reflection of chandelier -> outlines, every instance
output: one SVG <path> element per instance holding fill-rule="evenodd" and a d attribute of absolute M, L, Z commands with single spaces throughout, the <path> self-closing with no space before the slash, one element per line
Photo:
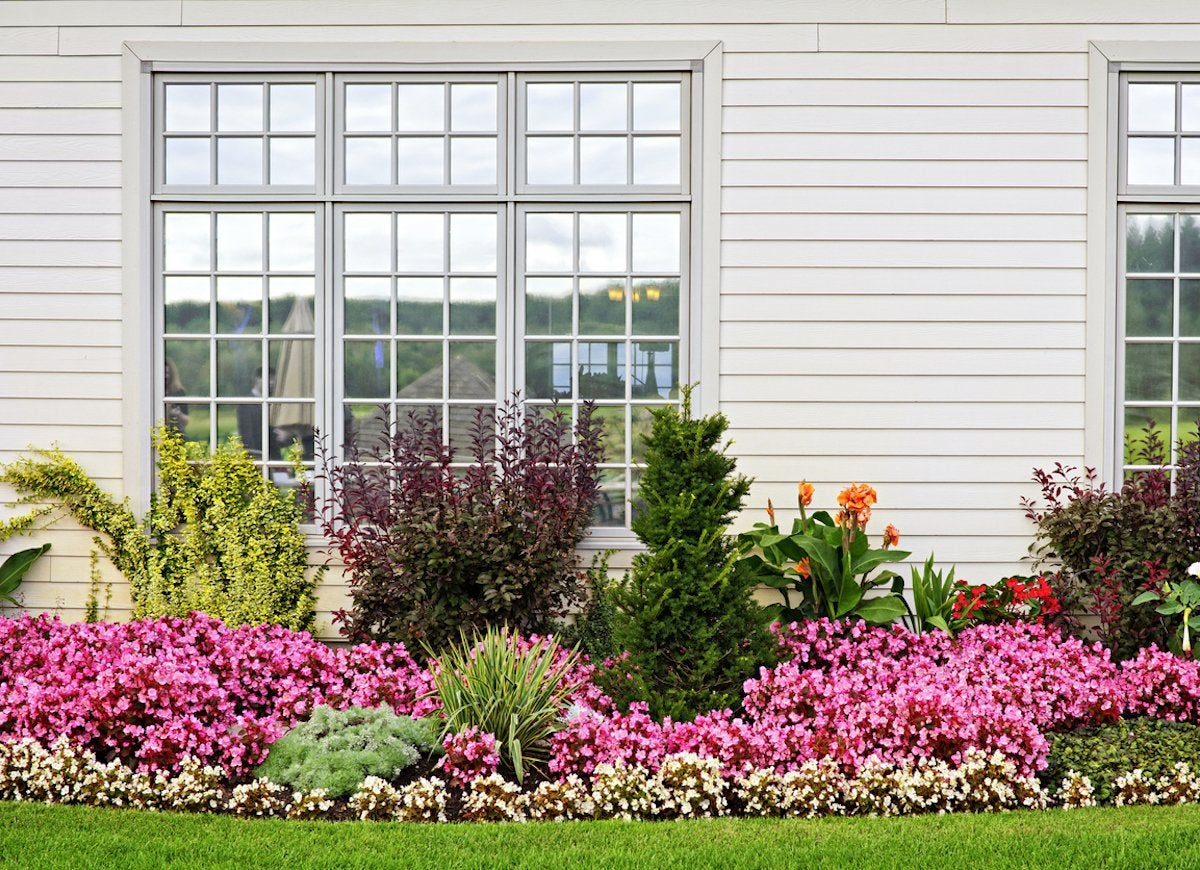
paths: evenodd
<path fill-rule="evenodd" d="M 660 297 L 660 289 L 656 286 L 647 286 L 645 289 L 646 300 L 651 301 L 657 301 Z"/>
<path fill-rule="evenodd" d="M 621 286 L 613 286 L 608 289 L 608 297 L 610 301 L 617 302 L 623 301 L 624 297 L 624 288 Z M 660 289 L 656 286 L 651 285 L 644 288 L 645 298 L 649 301 L 659 301 L 661 294 Z M 643 288 L 634 288 L 632 295 L 632 301 L 636 303 L 641 301 Z"/>

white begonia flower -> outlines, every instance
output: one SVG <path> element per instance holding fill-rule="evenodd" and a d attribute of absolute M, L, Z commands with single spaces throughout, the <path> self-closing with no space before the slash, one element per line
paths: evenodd
<path fill-rule="evenodd" d="M 1187 572 L 1188 574 L 1193 576 L 1200 577 L 1200 561 L 1198 561 L 1193 563 L 1188 567 Z"/>

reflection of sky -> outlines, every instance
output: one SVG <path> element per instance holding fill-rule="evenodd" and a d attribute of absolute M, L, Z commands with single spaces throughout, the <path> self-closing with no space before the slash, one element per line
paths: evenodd
<path fill-rule="evenodd" d="M 218 138 L 217 143 L 218 169 L 218 184 L 243 185 L 258 185 L 263 183 L 262 171 L 263 143 L 262 138 Z"/>
<path fill-rule="evenodd" d="M 1175 127 L 1175 84 L 1130 84 L 1128 99 L 1128 129 L 1132 131 L 1173 131 Z"/>
<path fill-rule="evenodd" d="M 391 140 L 387 138 L 369 137 L 354 137 L 345 139 L 346 184 L 391 184 L 390 164 L 391 160 Z"/>
<path fill-rule="evenodd" d="M 398 139 L 397 147 L 398 183 L 402 185 L 417 185 L 421 184 L 440 185 L 445 184 L 444 159 L 444 138 L 410 137 Z M 383 166 L 378 169 L 377 183 L 386 183 L 388 179 L 383 177 L 387 170 L 386 157 Z"/>
<path fill-rule="evenodd" d="M 165 140 L 165 184 L 210 184 L 210 141 L 206 138 L 172 138 Z"/>
<path fill-rule="evenodd" d="M 171 131 L 183 131 L 206 132 L 211 129 L 210 87 L 206 85 L 169 84 L 165 86 L 165 129 Z"/>
<path fill-rule="evenodd" d="M 315 86 L 308 84 L 272 84 L 270 88 L 270 126 L 273 131 L 285 131 L 306 132 L 315 130 Z"/>
<path fill-rule="evenodd" d="M 634 130 L 668 130 L 672 131 L 680 129 L 680 85 L 676 83 L 635 83 L 633 87 L 634 93 Z"/>
<path fill-rule="evenodd" d="M 210 269 L 210 215 L 206 213 L 188 213 L 177 212 L 164 214 L 164 266 L 167 271 L 206 271 Z"/>
<path fill-rule="evenodd" d="M 217 268 L 221 270 L 261 270 L 263 266 L 262 243 L 262 213 L 218 213 L 217 218 Z"/>
<path fill-rule="evenodd" d="M 398 260 L 397 269 L 401 272 L 441 272 L 444 268 L 444 214 L 440 213 L 397 214 L 396 220 Z"/>
<path fill-rule="evenodd" d="M 315 267 L 315 216 L 311 213 L 276 213 L 268 215 L 269 240 L 269 267 L 271 271 L 312 271 Z"/>
<path fill-rule="evenodd" d="M 626 130 L 628 126 L 627 105 L 627 86 L 623 83 L 582 83 L 580 87 L 580 129 L 601 131 Z"/>
<path fill-rule="evenodd" d="M 1143 138 L 1128 139 L 1128 183 L 1136 184 L 1170 185 L 1174 183 L 1174 139 L 1162 137 L 1158 138 Z"/>
<path fill-rule="evenodd" d="M 573 224 L 572 215 L 559 213 L 528 213 L 526 220 L 526 270 L 531 272 L 544 271 L 572 271 Z"/>
<path fill-rule="evenodd" d="M 391 259 L 389 253 L 391 237 L 391 216 L 387 214 L 353 213 L 344 215 L 344 228 L 345 268 L 349 271 L 385 272 L 390 271 Z"/>
<path fill-rule="evenodd" d="M 580 271 L 624 271 L 627 267 L 627 255 L 626 238 L 627 216 L 623 214 L 584 213 L 579 216 L 579 241 Z"/>
<path fill-rule="evenodd" d="M 680 244 L 680 215 L 676 213 L 645 213 L 632 215 L 633 259 L 634 272 L 657 271 L 678 272 L 680 268 L 679 258 Z"/>
<path fill-rule="evenodd" d="M 315 139 L 306 138 L 271 138 L 270 143 L 270 184 L 313 185 L 315 172 Z"/>
<path fill-rule="evenodd" d="M 497 129 L 497 86 L 492 84 L 452 84 L 451 89 L 451 129 L 457 131 L 493 131 Z"/>
<path fill-rule="evenodd" d="M 451 184 L 495 185 L 497 181 L 497 141 L 492 137 L 467 138 L 454 136 L 451 140 Z"/>
<path fill-rule="evenodd" d="M 580 184 L 603 184 L 622 185 L 628 183 L 627 162 L 627 140 L 623 137 L 599 137 L 589 136 L 580 139 Z"/>
<path fill-rule="evenodd" d="M 496 279 L 482 278 L 455 278 L 450 280 L 450 299 L 452 303 L 489 302 L 495 302 L 497 298 Z"/>
<path fill-rule="evenodd" d="M 634 150 L 634 184 L 653 184 L 676 185 L 680 183 L 680 158 L 681 140 L 677 137 L 635 137 L 633 146 Z"/>
<path fill-rule="evenodd" d="M 263 130 L 263 89 L 261 85 L 233 84 L 235 85 L 217 85 L 217 125 L 219 131 L 240 131 L 259 132 Z"/>
<path fill-rule="evenodd" d="M 495 271 L 497 259 L 497 243 L 498 223 L 497 216 L 493 213 L 481 214 L 451 214 L 450 219 L 450 268 L 452 272 L 473 271 Z"/>
<path fill-rule="evenodd" d="M 573 85 L 569 83 L 531 83 L 526 86 L 526 126 L 528 130 L 541 131 L 568 131 L 574 128 L 573 107 Z"/>
<path fill-rule="evenodd" d="M 397 129 L 401 131 L 440 132 L 445 129 L 444 85 L 439 84 L 413 84 L 397 86 Z"/>
<path fill-rule="evenodd" d="M 392 130 L 391 113 L 391 86 L 386 84 L 347 84 L 345 88 L 345 129 L 349 131 L 388 131 Z"/>
<path fill-rule="evenodd" d="M 531 137 L 526 139 L 527 157 L 526 173 L 528 184 L 572 184 L 574 179 L 573 172 L 574 161 L 573 152 L 573 139 L 569 137 Z"/>

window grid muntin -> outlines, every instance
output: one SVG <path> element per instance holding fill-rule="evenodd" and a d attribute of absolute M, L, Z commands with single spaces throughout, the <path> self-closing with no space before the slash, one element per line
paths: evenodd
<path fill-rule="evenodd" d="M 658 78 L 681 82 L 680 135 L 680 185 L 670 189 L 632 186 L 613 189 L 590 187 L 532 191 L 519 190 L 520 148 L 518 85 L 524 79 L 552 73 L 507 72 L 500 75 L 506 82 L 498 97 L 505 108 L 498 110 L 501 159 L 497 172 L 501 189 L 490 193 L 457 189 L 412 192 L 394 189 L 341 191 L 338 183 L 341 157 L 336 147 L 341 140 L 335 120 L 339 81 L 354 75 L 330 71 L 303 79 L 317 82 L 316 190 L 297 190 L 278 186 L 247 189 L 213 185 L 207 188 L 164 188 L 159 184 L 151 198 L 153 203 L 193 204 L 224 209 L 226 204 L 241 203 L 264 209 L 283 202 L 316 204 L 324 232 L 323 269 L 318 270 L 317 294 L 325 294 L 328 316 L 318 320 L 316 346 L 318 426 L 342 438 L 341 415 L 336 411 L 344 406 L 342 360 L 340 348 L 340 300 L 332 298 L 335 285 L 340 285 L 331 254 L 340 255 L 342 246 L 333 211 L 340 204 L 353 204 L 356 208 L 379 202 L 394 207 L 435 203 L 447 209 L 473 203 L 504 206 L 506 287 L 515 287 L 516 208 L 540 203 L 575 210 L 595 205 L 608 210 L 645 206 L 683 209 L 680 221 L 682 271 L 677 375 L 685 383 L 692 351 L 688 346 L 688 329 L 695 326 L 686 286 L 693 258 L 689 240 L 695 230 L 688 206 L 693 175 L 697 171 L 692 143 L 692 77 L 686 72 L 633 72 L 643 65 L 624 63 L 610 72 L 564 75 L 577 82 L 596 76 L 603 80 L 647 81 Z M 499 328 L 498 345 L 503 361 L 504 383 L 514 384 L 524 341 L 523 324 L 517 313 L 510 313 Z M 197 73 L 155 73 L 156 93 L 161 93 L 162 81 L 215 81 L 220 77 L 204 71 Z M 286 82 L 294 76 L 266 73 L 253 76 L 259 82 Z M 660 403 L 635 400 L 626 409 L 626 428 L 630 427 L 631 409 Z M 622 541 L 629 530 L 598 527 L 600 538 L 615 532 Z M 626 492 L 637 487 L 638 468 L 627 473 Z M 161 135 L 155 133 L 156 167 L 162 167 Z M 161 337 L 162 302 L 155 311 Z M 448 82 L 455 76 L 450 72 L 433 77 Z M 228 80 L 241 81 L 248 76 L 229 73 Z M 404 73 L 404 80 L 417 80 L 417 76 Z M 161 400 L 161 387 L 155 387 L 156 396 Z M 161 102 L 155 106 L 161 118 Z M 627 455 L 632 450 L 626 438 Z"/>

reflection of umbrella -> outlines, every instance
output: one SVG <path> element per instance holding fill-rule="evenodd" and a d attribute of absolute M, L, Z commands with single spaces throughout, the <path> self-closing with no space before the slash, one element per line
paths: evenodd
<path fill-rule="evenodd" d="M 296 298 L 282 330 L 283 334 L 307 336 L 303 339 L 294 339 L 283 342 L 277 366 L 274 395 L 278 398 L 312 399 L 315 395 L 313 352 L 313 344 L 310 338 L 315 332 L 314 316 L 308 300 L 302 296 Z M 311 402 L 278 405 L 274 410 L 272 425 L 279 427 L 311 429 L 314 424 L 314 410 Z"/>

